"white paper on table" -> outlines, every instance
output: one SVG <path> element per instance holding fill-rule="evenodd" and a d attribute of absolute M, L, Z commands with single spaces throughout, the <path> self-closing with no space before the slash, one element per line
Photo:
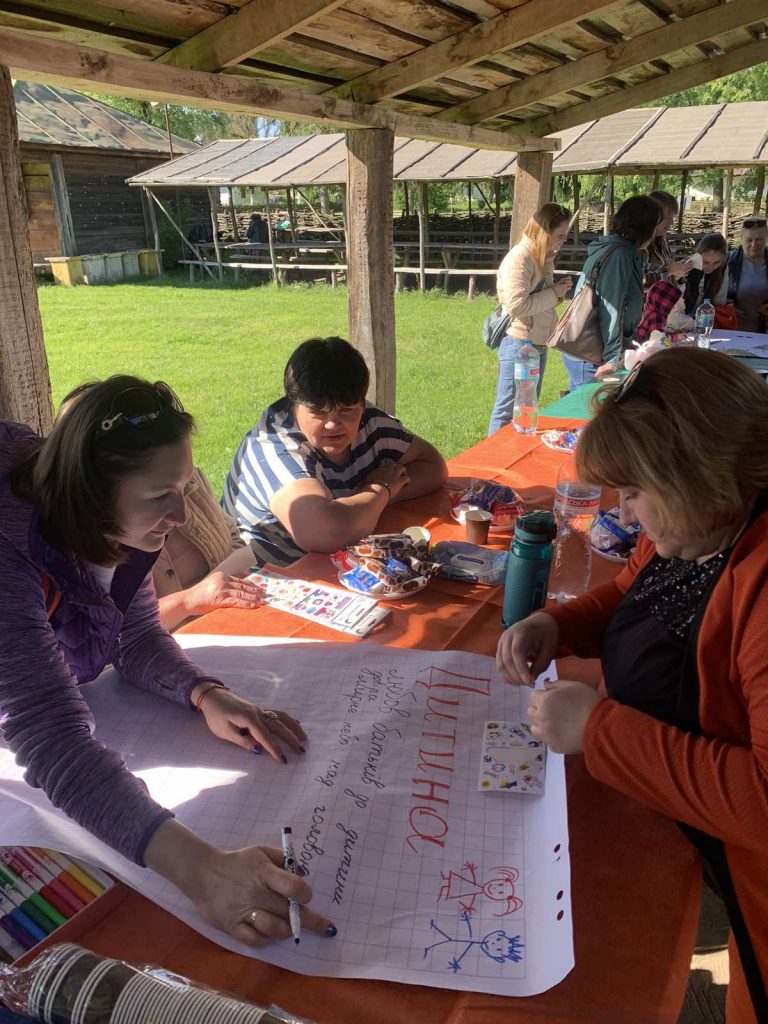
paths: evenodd
<path fill-rule="evenodd" d="M 8 749 L 0 747 L 0 844 L 49 846 L 101 866 L 221 945 L 304 974 L 372 978 L 516 996 L 537 994 L 559 982 L 574 965 L 565 783 L 563 757 L 549 754 L 545 797 L 531 798 L 477 792 L 477 777 L 485 720 L 524 720 L 529 690 L 503 683 L 491 658 L 459 652 L 408 651 L 377 645 L 268 642 L 242 637 L 180 636 L 194 661 L 260 705 L 285 709 L 301 720 L 309 735 L 307 754 L 282 765 L 213 738 L 197 714 L 123 684 L 112 670 L 82 689 L 96 720 L 96 739 L 123 753 L 128 767 L 145 780 L 155 800 L 173 809 L 178 819 L 218 846 L 235 848 L 253 843 L 279 846 L 281 826 L 292 825 L 297 861 L 305 866 L 314 891 L 313 906 L 337 924 L 338 937 L 323 940 L 305 931 L 297 948 L 291 940 L 255 952 L 203 922 L 187 899 L 162 878 L 127 861 L 56 811 L 41 792 L 26 785 Z"/>
<path fill-rule="evenodd" d="M 718 350 L 737 349 L 758 358 L 768 358 L 768 336 L 764 333 L 749 332 L 714 328 L 710 337 L 711 348 Z"/>

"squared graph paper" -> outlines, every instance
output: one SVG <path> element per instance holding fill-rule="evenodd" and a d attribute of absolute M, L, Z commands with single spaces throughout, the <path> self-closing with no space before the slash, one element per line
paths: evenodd
<path fill-rule="evenodd" d="M 187 899 L 161 877 L 132 864 L 62 816 L 40 792 L 27 786 L 8 749 L 0 746 L 0 845 L 44 845 L 98 864 L 221 945 L 304 974 L 372 978 L 509 995 L 533 995 L 559 982 L 573 966 L 567 821 L 563 758 L 549 754 L 545 796 L 532 798 L 476 789 L 486 720 L 524 720 L 528 691 L 502 682 L 491 658 L 459 652 L 408 651 L 377 645 L 320 644 L 190 635 L 179 638 L 192 660 L 240 694 L 264 706 L 281 708 L 300 719 L 309 736 L 306 754 L 281 765 L 212 737 L 198 714 L 129 687 L 111 670 L 81 689 L 96 719 L 96 738 L 124 755 L 128 768 L 145 780 L 153 797 L 211 843 L 231 849 L 253 843 L 279 846 L 281 826 L 292 825 L 297 862 L 304 866 L 314 893 L 312 906 L 335 922 L 339 935 L 330 941 L 304 932 L 299 948 L 290 940 L 262 950 L 250 950 L 203 922 Z"/>

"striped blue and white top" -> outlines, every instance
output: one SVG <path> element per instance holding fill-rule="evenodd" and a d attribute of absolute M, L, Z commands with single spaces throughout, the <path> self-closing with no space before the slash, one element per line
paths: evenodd
<path fill-rule="evenodd" d="M 316 478 L 323 484 L 334 498 L 349 496 L 359 490 L 367 477 L 376 467 L 388 462 L 399 462 L 414 437 L 399 421 L 366 402 L 359 430 L 350 448 L 348 460 L 343 466 L 333 462 L 311 446 L 296 425 L 291 404 L 284 398 L 269 407 L 263 414 L 259 422 L 244 438 L 235 456 L 227 478 L 221 503 L 226 512 L 236 518 L 241 536 L 253 549 L 255 564 L 289 565 L 305 553 L 270 509 L 271 498 L 279 490 L 294 480 Z"/>

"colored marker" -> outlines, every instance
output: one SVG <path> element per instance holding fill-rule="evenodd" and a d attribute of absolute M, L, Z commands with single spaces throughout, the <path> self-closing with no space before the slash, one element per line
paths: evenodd
<path fill-rule="evenodd" d="M 51 892 L 44 893 L 50 902 L 66 916 L 70 917 L 81 909 L 86 904 L 57 879 L 35 854 L 31 848 L 11 847 L 12 851 L 30 866 L 31 870 L 45 882 Z M 65 913 L 60 903 L 64 904 L 69 910 Z M 51 893 L 53 893 L 59 902 L 54 902 Z"/>
<path fill-rule="evenodd" d="M 63 886 L 71 892 L 84 904 L 91 902 L 94 898 L 93 894 L 83 886 L 66 870 L 61 868 L 48 853 L 45 849 L 36 847 L 29 847 L 34 855 L 60 882 Z"/>
<path fill-rule="evenodd" d="M 49 934 L 57 927 L 32 901 L 25 896 L 5 867 L 0 870 L 0 889 L 13 904 L 27 915 L 30 920 L 41 930 L 44 935 Z"/>
<path fill-rule="evenodd" d="M 71 858 L 72 862 L 78 866 L 89 878 L 99 886 L 99 894 L 108 889 L 112 888 L 114 884 L 114 880 L 104 871 L 92 864 Z"/>
<path fill-rule="evenodd" d="M 10 933 L 5 931 L 0 922 L 0 950 L 3 950 L 12 960 L 16 960 L 26 951 L 24 946 Z"/>
<path fill-rule="evenodd" d="M 67 871 L 86 891 L 90 893 L 92 898 L 101 895 L 104 889 L 79 866 L 75 862 L 56 851 L 50 850 L 46 850 L 53 861 L 58 864 L 61 869 Z"/>
<path fill-rule="evenodd" d="M 5 915 L 2 909 L 0 909 L 0 929 L 10 937 L 12 937 L 26 950 L 30 949 L 35 945 L 35 941 L 33 937 L 9 915 Z"/>
<path fill-rule="evenodd" d="M 29 873 L 19 863 L 20 871 L 15 870 L 13 864 L 19 862 L 7 851 L 0 849 L 0 860 L 4 866 L 4 869 L 24 897 L 29 900 L 56 928 L 66 923 L 66 918 L 43 898 L 39 894 L 40 882 L 36 879 L 37 887 L 28 882 L 27 877 Z"/>
<path fill-rule="evenodd" d="M 291 827 L 282 827 L 282 834 L 283 868 L 293 874 L 297 873 L 293 847 Z M 300 906 L 296 900 L 288 900 L 290 928 L 295 944 L 299 944 L 301 936 Z"/>
<path fill-rule="evenodd" d="M 12 903 L 3 892 L 0 892 L 0 914 L 11 918 L 27 935 L 27 948 L 29 948 L 46 937 L 44 932 L 20 909 Z"/>

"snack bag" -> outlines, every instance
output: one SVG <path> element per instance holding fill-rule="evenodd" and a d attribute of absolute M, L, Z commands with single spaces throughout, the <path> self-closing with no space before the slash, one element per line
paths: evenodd
<path fill-rule="evenodd" d="M 492 512 L 490 532 L 506 532 L 512 530 L 517 516 L 525 512 L 525 506 L 517 493 L 511 488 L 504 485 L 473 478 L 464 490 L 449 492 L 452 517 L 464 525 L 466 512 L 472 509 L 482 509 Z"/>

